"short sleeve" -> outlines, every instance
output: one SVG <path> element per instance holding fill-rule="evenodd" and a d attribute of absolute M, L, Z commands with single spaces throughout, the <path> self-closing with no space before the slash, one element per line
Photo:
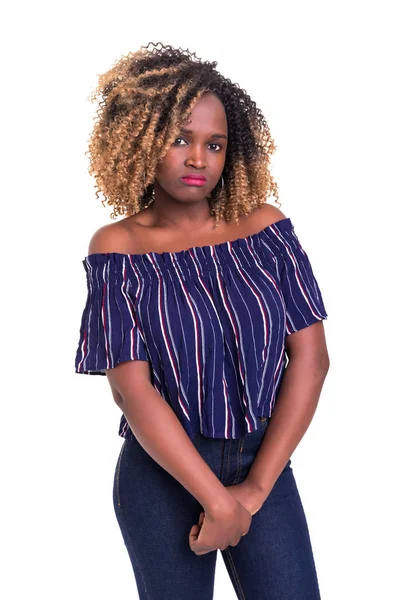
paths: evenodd
<path fill-rule="evenodd" d="M 290 335 L 318 321 L 328 318 L 325 308 L 320 289 L 314 274 L 309 257 L 299 241 L 291 221 L 288 219 L 285 224 L 289 225 L 278 230 L 278 265 L 280 280 L 286 311 L 286 335 Z"/>
<path fill-rule="evenodd" d="M 75 372 L 94 375 L 106 375 L 105 370 L 113 368 L 122 362 L 133 360 L 144 360 L 149 361 L 149 357 L 143 334 L 137 319 L 135 309 L 135 301 L 138 290 L 131 277 L 128 277 L 129 255 L 113 254 L 93 254 L 88 256 L 82 261 L 86 272 L 87 288 L 87 297 L 81 320 L 79 339 L 75 360 Z"/>

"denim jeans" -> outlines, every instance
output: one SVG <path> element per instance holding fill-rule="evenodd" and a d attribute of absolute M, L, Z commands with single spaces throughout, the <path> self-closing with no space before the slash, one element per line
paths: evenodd
<path fill-rule="evenodd" d="M 132 566 L 140 600 L 213 600 L 213 595 L 217 550 L 198 556 L 190 549 L 188 536 L 192 525 L 197 524 L 202 506 L 185 488 L 147 454 L 135 438 L 131 440 L 124 440 L 115 469 L 113 492 L 114 510 Z M 321 600 L 307 522 L 289 459 L 262 507 L 253 517 L 249 531 L 235 547 L 229 546 L 221 553 L 237 596 L 241 600 Z M 261 417 L 260 429 L 240 439 L 213 439 L 199 435 L 192 441 L 200 454 L 224 486 L 237 484 L 245 479 L 254 459 L 270 420 L 268 417 Z"/>

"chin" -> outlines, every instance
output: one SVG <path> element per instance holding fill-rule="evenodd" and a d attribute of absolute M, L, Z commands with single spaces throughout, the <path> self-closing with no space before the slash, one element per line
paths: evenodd
<path fill-rule="evenodd" d="M 180 190 L 176 193 L 168 194 L 177 201 L 181 201 L 182 202 L 196 200 L 198 201 L 203 200 L 207 197 L 208 193 L 203 189 L 199 187 L 193 186 L 187 186 L 184 190 Z"/>

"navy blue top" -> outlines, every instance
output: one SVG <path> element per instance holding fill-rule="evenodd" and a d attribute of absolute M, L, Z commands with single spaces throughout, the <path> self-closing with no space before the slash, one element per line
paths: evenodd
<path fill-rule="evenodd" d="M 144 360 L 149 362 L 152 385 L 170 405 L 190 437 L 196 432 L 212 438 L 239 438 L 261 427 L 260 416 L 271 416 L 286 366 L 285 337 L 328 316 L 308 256 L 299 241 L 290 218 L 284 218 L 247 237 L 212 245 L 191 248 L 176 252 L 151 252 L 143 254 L 101 253 L 90 254 L 82 261 L 86 272 L 88 295 L 81 322 L 79 342 L 75 362 L 75 372 L 94 375 L 106 375 L 105 371 L 125 361 Z M 130 439 L 133 435 L 123 413 L 118 432 L 121 437 Z"/>

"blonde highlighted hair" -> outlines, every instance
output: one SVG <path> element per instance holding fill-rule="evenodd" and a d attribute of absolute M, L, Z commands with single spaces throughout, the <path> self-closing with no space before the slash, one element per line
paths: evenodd
<path fill-rule="evenodd" d="M 107 204 L 113 206 L 112 218 L 122 215 L 132 216 L 154 201 L 154 181 L 157 167 L 178 135 L 180 126 L 186 122 L 195 103 L 204 93 L 212 92 L 222 101 L 226 112 L 229 133 L 225 165 L 223 172 L 224 186 L 220 180 L 208 198 L 211 213 L 217 223 L 222 219 L 238 221 L 240 215 L 249 213 L 265 203 L 271 194 L 278 200 L 278 188 L 269 170 L 270 158 L 276 148 L 263 114 L 245 91 L 218 72 L 216 62 L 203 61 L 188 50 L 150 43 L 136 52 L 123 56 L 106 72 L 99 76 L 98 84 L 89 99 L 99 102 L 94 125 L 89 141 L 90 173 L 96 180 L 96 198 L 102 193 Z"/>

